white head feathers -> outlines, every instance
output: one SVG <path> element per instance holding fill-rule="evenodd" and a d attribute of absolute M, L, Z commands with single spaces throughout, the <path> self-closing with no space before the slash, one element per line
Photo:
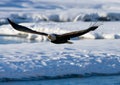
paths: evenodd
<path fill-rule="evenodd" d="M 49 34 L 48 36 L 48 40 L 49 39 L 52 41 L 56 40 L 56 38 L 55 34 Z"/>

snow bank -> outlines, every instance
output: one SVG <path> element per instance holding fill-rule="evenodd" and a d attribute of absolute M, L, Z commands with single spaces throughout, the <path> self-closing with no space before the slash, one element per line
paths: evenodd
<path fill-rule="evenodd" d="M 20 24 L 28 27 L 34 30 L 47 33 L 49 34 L 54 33 L 59 34 L 63 34 L 68 32 L 80 30 L 88 28 L 90 25 L 90 23 L 86 22 L 76 22 L 72 23 L 72 22 L 63 23 L 45 22 L 42 22 L 38 23 L 22 23 Z M 120 32 L 119 25 L 120 25 L 119 22 L 107 22 L 105 23 L 101 22 L 97 22 L 99 23 L 103 23 L 103 25 L 98 28 L 98 29 L 93 32 L 90 32 L 75 39 L 78 39 L 76 40 L 83 39 L 120 39 L 120 35 L 119 30 Z M 9 25 L 4 25 L 0 26 L 0 36 L 7 36 L 24 38 L 28 40 L 44 41 L 48 41 L 47 37 L 34 34 L 30 34 L 21 32 L 15 30 Z M 95 23 L 93 22 L 92 22 L 93 24 Z"/>
<path fill-rule="evenodd" d="M 81 41 L 74 42 L 76 43 L 72 45 L 67 44 L 59 45 L 48 43 L 49 42 L 43 43 L 31 43 L 16 44 L 0 45 L 0 78 L 1 80 L 8 79 L 26 79 L 48 77 L 55 78 L 66 75 L 72 75 L 72 74 L 85 76 L 86 75 L 88 74 L 91 75 L 95 73 L 98 74 L 107 74 L 105 75 L 111 74 L 115 74 L 120 72 L 120 51 L 118 45 L 120 42 L 117 40 L 113 42 L 114 41 L 103 41 L 105 40 L 98 41 L 92 40 L 94 41 L 86 40 L 88 41 L 85 40 Z M 48 48 L 49 46 L 49 50 Z"/>
<path fill-rule="evenodd" d="M 70 9 L 70 11 L 59 13 L 55 14 L 57 13 L 50 13 L 52 14 L 44 13 L 46 14 L 38 13 L 33 14 L 31 13 L 14 13 L 10 14 L 10 16 L 3 18 L 0 19 L 0 24 L 3 25 L 1 24 L 6 24 L 8 23 L 6 19 L 7 18 L 9 18 L 15 21 L 16 22 L 20 22 L 18 23 L 23 22 L 38 22 L 45 21 L 49 22 L 47 21 L 60 22 L 70 22 L 85 21 L 120 21 L 120 13 L 113 13 L 115 12 L 111 13 L 104 13 L 106 12 L 100 13 L 102 12 L 98 13 L 100 12 L 96 13 L 98 12 L 88 13 L 79 13 L 75 11 L 73 14 L 71 11 Z"/>

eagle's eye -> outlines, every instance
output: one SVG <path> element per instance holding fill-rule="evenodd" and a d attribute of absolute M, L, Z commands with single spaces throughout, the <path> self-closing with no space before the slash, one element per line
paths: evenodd
<path fill-rule="evenodd" d="M 52 41 L 56 40 L 56 36 L 54 34 L 50 34 L 49 36 L 48 34 L 48 39 L 50 39 Z"/>

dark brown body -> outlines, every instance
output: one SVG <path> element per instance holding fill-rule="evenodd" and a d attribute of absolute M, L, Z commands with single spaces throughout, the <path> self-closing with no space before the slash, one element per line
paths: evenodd
<path fill-rule="evenodd" d="M 56 40 L 50 42 L 57 44 L 61 44 L 69 42 L 67 41 L 70 40 L 70 38 L 62 37 L 61 36 L 61 35 L 53 34 L 56 36 Z"/>

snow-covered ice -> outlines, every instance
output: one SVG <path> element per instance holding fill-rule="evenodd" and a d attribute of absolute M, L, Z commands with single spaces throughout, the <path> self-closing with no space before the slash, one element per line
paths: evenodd
<path fill-rule="evenodd" d="M 16 44 L 0 45 L 0 70 L 0 78 L 22 78 L 41 77 L 47 76 L 50 77 L 62 76 L 66 75 L 77 74 L 82 75 L 95 73 L 102 74 L 116 74 L 120 72 L 120 51 L 118 46 L 120 42 L 119 40 L 109 40 L 83 40 L 79 41 L 75 41 L 75 42 L 73 45 L 69 44 L 58 45 L 47 42 L 41 43 L 30 43 Z"/>

